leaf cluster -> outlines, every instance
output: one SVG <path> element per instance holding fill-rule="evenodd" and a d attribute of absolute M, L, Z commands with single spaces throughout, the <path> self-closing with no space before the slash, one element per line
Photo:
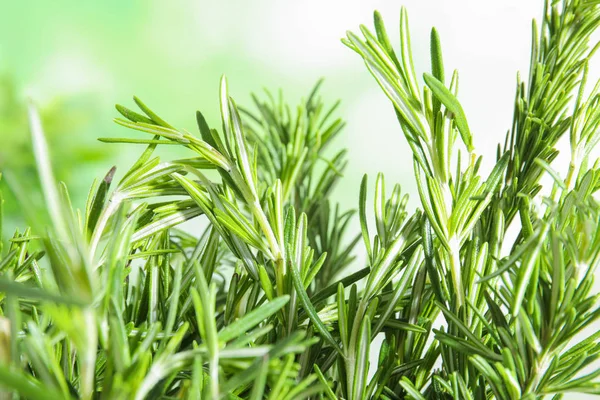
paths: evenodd
<path fill-rule="evenodd" d="M 216 130 L 197 112 L 198 134 L 173 126 L 136 97 L 137 111 L 118 105 L 116 123 L 128 129 L 132 136 L 100 140 L 145 148 L 138 159 L 124 174 L 112 167 L 104 178 L 93 183 L 84 210 L 73 208 L 65 184 L 56 184 L 37 110 L 29 109 L 34 152 L 45 200 L 43 208 L 31 203 L 21 182 L 10 170 L 5 177 L 29 217 L 31 227 L 16 233 L 0 247 L 0 383 L 3 396 L 37 399 L 303 399 L 524 399 L 559 398 L 570 392 L 600 394 L 600 334 L 592 331 L 600 314 L 593 276 L 600 261 L 600 166 L 589 159 L 600 136 L 600 83 L 587 92 L 591 36 L 600 23 L 600 3 L 592 0 L 547 1 L 541 26 L 534 25 L 530 73 L 526 82 L 518 78 L 514 120 L 491 171 L 482 171 L 465 110 L 458 97 L 458 73 L 446 74 L 438 31 L 431 30 L 431 71 L 418 80 L 413 64 L 407 12 L 400 14 L 400 49 L 393 48 L 380 15 L 375 13 L 375 33 L 361 26 L 361 36 L 351 33 L 342 41 L 359 55 L 392 104 L 411 151 L 421 207 L 407 210 L 408 197 L 397 184 L 387 190 L 384 176 L 379 173 L 372 188 L 365 175 L 360 186 L 357 212 L 342 209 L 328 199 L 346 164 L 346 151 L 329 151 L 344 124 L 319 96 L 320 81 L 295 110 L 268 92 L 264 98 L 253 96 L 253 109 L 237 107 L 223 78 L 220 87 L 221 126 Z M 571 161 L 565 174 L 554 169 L 558 140 L 569 135 Z M 164 144 L 187 148 L 189 158 L 162 161 L 155 150 Z M 356 213 L 361 229 L 354 237 L 346 232 Z M 361 240 L 366 256 L 363 264 L 354 254 Z M 196 225 L 193 234 L 180 226 L 187 220 Z M 553 179 L 547 189 L 539 182 L 547 174 Z"/>

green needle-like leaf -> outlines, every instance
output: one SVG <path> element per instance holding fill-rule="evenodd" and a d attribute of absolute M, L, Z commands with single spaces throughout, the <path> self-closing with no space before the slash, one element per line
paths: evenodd
<path fill-rule="evenodd" d="M 218 337 L 221 342 L 226 342 L 242 335 L 261 322 L 266 320 L 278 311 L 289 302 L 289 297 L 287 294 L 286 296 L 278 297 L 264 304 L 260 307 L 253 310 L 249 313 L 227 326 L 219 332 Z"/>
<path fill-rule="evenodd" d="M 463 141 L 466 146 L 468 151 L 472 152 L 474 148 L 473 147 L 472 136 L 468 125 L 467 120 L 461 105 L 456 98 L 444 85 L 438 78 L 426 73 L 423 76 L 425 82 L 432 92 L 435 97 L 445 106 L 447 110 L 451 112 Z"/>

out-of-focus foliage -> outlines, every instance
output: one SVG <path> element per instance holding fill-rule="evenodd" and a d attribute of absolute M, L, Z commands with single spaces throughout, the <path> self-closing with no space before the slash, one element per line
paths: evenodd
<path fill-rule="evenodd" d="M 91 96 L 83 94 L 55 98 L 40 107 L 40 112 L 49 145 L 52 149 L 52 160 L 57 178 L 66 183 L 76 195 L 75 200 L 79 202 L 84 201 L 85 186 L 79 178 L 88 176 L 99 161 L 105 160 L 109 153 L 107 148 L 100 146 L 89 137 L 90 119 L 96 106 Z M 27 113 L 27 99 L 19 93 L 14 80 L 10 75 L 5 74 L 0 77 L 0 171 L 9 169 L 19 172 L 19 178 L 26 182 L 33 194 L 40 190 L 37 184 L 35 160 L 32 150 Z M 12 225 L 24 217 L 16 202 L 10 195 L 10 191 L 4 190 L 9 200 L 5 207 L 5 212 Z M 6 188 L 4 183 L 0 182 L 1 188 Z"/>

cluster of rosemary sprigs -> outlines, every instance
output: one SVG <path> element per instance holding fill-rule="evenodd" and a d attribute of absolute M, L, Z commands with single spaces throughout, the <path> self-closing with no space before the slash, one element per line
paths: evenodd
<path fill-rule="evenodd" d="M 595 269 L 600 261 L 600 205 L 594 196 L 600 188 L 600 166 L 588 164 L 590 153 L 600 139 L 600 83 L 586 92 L 591 35 L 600 24 L 600 0 L 547 1 L 541 26 L 534 25 L 529 76 L 517 83 L 513 123 L 490 174 L 480 171 L 481 158 L 476 155 L 465 112 L 457 99 L 458 74 L 446 75 L 437 31 L 431 32 L 431 72 L 423 75 L 423 86 L 413 68 L 406 11 L 401 12 L 399 50 L 393 50 L 379 13 L 375 13 L 375 34 L 361 26 L 362 38 L 350 32 L 344 43 L 358 54 L 392 103 L 412 154 L 421 207 L 413 213 L 406 209 L 407 197 L 397 185 L 387 192 L 382 174 L 376 178 L 373 197 L 366 176 L 361 183 L 358 210 L 362 234 L 347 235 L 354 211 L 342 211 L 328 199 L 346 164 L 346 153 L 326 150 L 344 126 L 332 107 L 325 107 L 316 88 L 295 110 L 276 97 L 254 98 L 254 111 L 239 108 L 229 95 L 225 79 L 220 83 L 221 130 L 212 129 L 198 111 L 199 135 L 173 127 L 135 97 L 140 113 L 118 105 L 119 125 L 149 134 L 145 137 L 101 140 L 147 145 L 143 154 L 124 174 L 111 169 L 102 181 L 94 182 L 84 212 L 72 208 L 65 185 L 56 185 L 36 109 L 30 108 L 31 131 L 46 205 L 37 208 L 12 173 L 5 176 L 33 226 L 5 241 L 0 258 L 0 397 L 38 399 L 477 399 L 558 399 L 566 392 L 599 393 L 600 332 L 592 332 L 600 313 L 593 285 Z M 565 174 L 553 169 L 557 141 L 567 134 L 570 138 L 571 161 Z M 190 158 L 162 162 L 153 152 L 163 143 L 187 147 Z M 360 265 L 352 255 L 361 238 L 366 251 L 366 265 Z M 196 237 L 178 226 L 192 218 L 203 231 Z M 550 175 L 552 185 L 544 190 L 539 179 Z M 505 239 L 509 228 L 518 232 L 515 239 Z"/>

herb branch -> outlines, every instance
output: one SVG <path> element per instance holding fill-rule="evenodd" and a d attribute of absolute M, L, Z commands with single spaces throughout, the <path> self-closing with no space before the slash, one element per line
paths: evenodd
<path fill-rule="evenodd" d="M 135 97 L 136 111 L 118 104 L 115 122 L 128 130 L 125 137 L 99 139 L 105 142 L 144 148 L 136 162 L 122 173 L 114 167 L 92 185 L 84 210 L 74 209 L 65 186 L 55 181 L 36 107 L 29 107 L 32 140 L 45 202 L 41 207 L 31 202 L 16 170 L 3 174 L 32 226 L 2 242 L 0 249 L 0 396 L 8 398 L 54 399 L 417 399 L 557 399 L 568 393 L 600 393 L 600 334 L 594 331 L 600 312 L 593 283 L 600 256 L 600 169 L 591 156 L 600 138 L 600 82 L 589 89 L 589 64 L 597 48 L 589 43 L 600 22 L 600 3 L 595 0 L 545 1 L 543 21 L 533 24 L 531 62 L 527 79 L 518 76 L 512 125 L 490 171 L 483 171 L 467 116 L 458 96 L 458 72 L 446 72 L 439 33 L 433 28 L 430 39 L 431 71 L 418 78 L 413 63 L 407 11 L 400 11 L 400 47 L 392 45 L 380 14 L 374 13 L 374 32 L 361 25 L 359 34 L 349 32 L 343 43 L 358 54 L 391 103 L 412 154 L 420 208 L 407 210 L 408 195 L 396 184 L 390 192 L 382 173 L 372 183 L 365 175 L 358 191 L 358 210 L 343 210 L 329 198 L 348 161 L 344 148 L 331 151 L 345 124 L 336 114 L 338 103 L 327 106 L 319 95 L 320 81 L 294 109 L 279 95 L 253 96 L 253 107 L 237 107 L 223 77 L 219 92 L 221 127 L 210 127 L 201 112 L 196 112 L 197 134 L 175 127 Z M 154 151 L 163 144 L 186 147 L 189 157 L 162 161 Z M 570 163 L 566 171 L 555 170 L 560 138 L 569 138 Z M 197 224 L 197 235 L 179 226 L 189 220 Z M 361 231 L 347 232 L 356 215 Z M 364 246 L 365 262 L 356 257 L 357 246 Z M 540 179 L 547 174 L 552 180 L 545 188 Z"/>

